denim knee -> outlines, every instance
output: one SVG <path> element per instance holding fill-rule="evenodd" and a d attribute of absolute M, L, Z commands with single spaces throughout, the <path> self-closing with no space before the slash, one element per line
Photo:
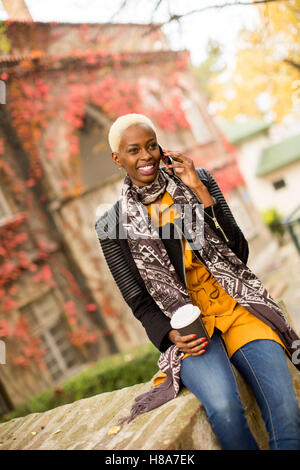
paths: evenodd
<path fill-rule="evenodd" d="M 298 406 L 297 402 L 284 402 L 277 408 L 276 419 L 276 423 L 274 431 L 275 436 L 271 436 L 271 439 L 276 440 L 294 439 L 299 441 L 300 445 L 300 410 Z"/>
<path fill-rule="evenodd" d="M 222 399 L 217 401 L 207 412 L 209 419 L 223 449 L 234 450 L 260 450 L 254 438 L 249 429 L 245 415 L 245 411 L 240 402 L 228 399 L 228 401 Z"/>
<path fill-rule="evenodd" d="M 228 399 L 229 400 L 219 399 L 216 403 L 207 410 L 207 414 L 211 419 L 216 420 L 220 419 L 224 424 L 224 425 L 228 424 L 232 424 L 240 420 L 241 417 L 244 417 L 244 409 L 241 404 L 241 403 L 234 400 Z"/>

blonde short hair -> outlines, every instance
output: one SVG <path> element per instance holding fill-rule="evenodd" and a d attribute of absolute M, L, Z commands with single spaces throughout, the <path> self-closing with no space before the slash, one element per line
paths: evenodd
<path fill-rule="evenodd" d="M 137 124 L 146 124 L 156 132 L 155 126 L 150 119 L 146 116 L 141 114 L 132 113 L 128 114 L 118 117 L 112 125 L 109 131 L 108 138 L 109 144 L 111 148 L 112 152 L 119 152 L 119 146 L 122 134 L 126 129 L 132 125 Z"/>

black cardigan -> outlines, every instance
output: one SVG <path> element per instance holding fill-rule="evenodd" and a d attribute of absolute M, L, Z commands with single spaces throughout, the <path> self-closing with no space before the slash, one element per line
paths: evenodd
<path fill-rule="evenodd" d="M 112 275 L 122 294 L 124 299 L 131 309 L 136 318 L 142 323 L 151 342 L 162 352 L 166 350 L 172 344 L 168 338 L 168 333 L 171 329 L 170 320 L 159 308 L 147 290 L 130 252 L 127 240 L 122 230 L 122 226 L 119 222 L 119 214 L 121 198 L 110 209 L 97 220 L 95 226 L 103 253 Z M 238 226 L 228 205 L 219 187 L 209 172 L 203 168 L 198 168 L 197 172 L 200 178 L 216 201 L 214 208 L 215 217 L 228 238 L 227 244 L 246 265 L 248 259 L 249 251 L 248 244 L 242 232 Z M 185 283 L 184 268 L 182 256 L 178 256 L 182 250 L 180 239 L 171 236 L 170 239 L 162 239 L 164 244 L 173 265 L 183 283 Z M 204 209 L 205 220 L 218 236 L 225 241 L 223 233 L 207 215 L 213 216 L 212 207 L 210 206 Z M 196 256 L 205 264 L 199 253 L 195 251 Z"/>

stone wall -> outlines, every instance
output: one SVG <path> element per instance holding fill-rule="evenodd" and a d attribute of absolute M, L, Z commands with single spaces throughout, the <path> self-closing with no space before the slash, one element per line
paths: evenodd
<path fill-rule="evenodd" d="M 177 398 L 148 413 L 141 415 L 129 424 L 123 425 L 120 429 L 116 427 L 119 419 L 128 415 L 130 409 L 135 396 L 148 390 L 151 385 L 150 382 L 111 392 L 101 394 L 53 409 L 43 413 L 35 413 L 0 424 L 0 449 L 5 450 L 108 450 L 220 450 L 220 446 L 208 420 L 203 407 L 196 397 L 184 387 Z M 239 386 L 242 401 L 246 410 L 246 414 L 249 425 L 261 449 L 268 449 L 268 439 L 266 430 L 253 394 L 239 374 L 235 371 Z M 299 404 L 300 402 L 300 374 L 290 361 L 288 362 Z"/>

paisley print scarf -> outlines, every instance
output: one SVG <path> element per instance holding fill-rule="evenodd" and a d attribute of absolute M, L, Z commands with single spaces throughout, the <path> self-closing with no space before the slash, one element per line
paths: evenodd
<path fill-rule="evenodd" d="M 203 207 L 194 192 L 176 176 L 160 169 L 155 179 L 149 186 L 137 186 L 132 183 L 128 175 L 125 177 L 122 190 L 122 222 L 132 256 L 148 291 L 163 313 L 170 318 L 183 306 L 191 303 L 186 287 L 181 281 L 170 260 L 161 236 L 158 231 L 153 225 L 151 218 L 144 206 L 153 202 L 167 191 L 171 196 L 180 215 L 179 223 L 192 248 L 198 251 L 210 271 L 227 293 L 248 310 L 271 326 L 280 336 L 288 351 L 292 354 L 292 344 L 298 337 L 287 321 L 285 315 L 257 277 L 235 254 L 219 236 L 213 231 L 205 220 Z M 155 408 L 176 397 L 180 389 L 180 373 L 181 361 L 184 355 L 175 344 L 162 353 L 158 361 L 158 368 L 167 375 L 165 381 L 148 392 L 136 397 L 129 416 L 122 419 L 121 423 L 130 421 L 140 414 Z"/>

